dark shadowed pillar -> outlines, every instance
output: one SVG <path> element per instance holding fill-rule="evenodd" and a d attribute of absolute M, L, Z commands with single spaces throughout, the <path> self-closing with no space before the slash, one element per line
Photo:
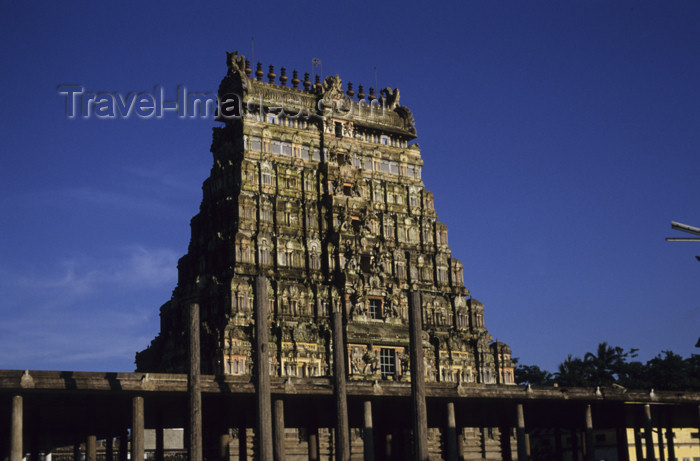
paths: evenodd
<path fill-rule="evenodd" d="M 274 419 L 273 423 L 274 439 L 274 457 L 276 461 L 285 461 L 285 435 L 284 412 L 284 401 L 281 399 L 275 399 L 274 404 Z"/>
<path fill-rule="evenodd" d="M 513 461 L 512 457 L 511 434 L 511 428 L 503 426 L 499 427 L 500 439 L 500 443 L 501 459 L 504 461 Z M 464 457 L 463 456 L 464 451 L 460 451 L 460 456 Z M 460 434 L 460 438 L 462 437 Z"/>
<path fill-rule="evenodd" d="M 675 455 L 675 451 L 674 434 L 673 429 L 671 425 L 669 425 L 666 430 L 666 437 L 668 449 L 668 460 L 675 460 L 676 456 Z"/>
<path fill-rule="evenodd" d="M 129 439 L 128 430 L 124 429 L 121 433 L 119 437 L 119 461 L 128 461 L 128 451 Z"/>
<path fill-rule="evenodd" d="M 524 409 L 522 404 L 517 404 L 516 409 L 517 424 L 516 429 L 517 445 L 518 461 L 524 461 L 528 460 L 528 453 L 526 436 L 525 425 L 524 413 Z"/>
<path fill-rule="evenodd" d="M 192 302 L 189 306 L 189 362 L 188 385 L 189 419 L 189 457 L 190 461 L 202 461 L 202 423 L 201 390 L 200 361 L 200 336 L 199 305 Z"/>
<path fill-rule="evenodd" d="M 627 428 L 624 424 L 616 428 L 616 433 L 617 455 L 619 461 L 629 461 L 629 444 L 627 436 Z"/>
<path fill-rule="evenodd" d="M 336 398 L 336 410 L 337 414 L 336 433 L 336 461 L 349 461 L 350 457 L 349 425 L 348 420 L 345 361 L 345 350 L 343 338 L 343 323 L 344 299 L 339 303 L 334 303 L 333 316 L 333 350 L 334 372 L 334 379 Z"/>
<path fill-rule="evenodd" d="M 23 455 L 23 397 L 20 395 L 15 395 L 12 397 L 11 426 L 10 449 L 10 461 L 22 461 Z"/>
<path fill-rule="evenodd" d="M 585 408 L 585 447 L 586 451 L 585 458 L 586 461 L 595 461 L 595 443 L 593 431 L 592 414 L 592 409 L 589 403 Z"/>
<path fill-rule="evenodd" d="M 315 424 L 313 427 L 308 427 L 308 457 L 309 461 L 320 461 L 319 452 L 318 427 Z"/>
<path fill-rule="evenodd" d="M 663 429 L 661 425 L 659 425 L 657 434 L 658 436 L 657 440 L 658 440 L 659 453 L 659 457 L 660 461 L 666 461 L 665 452 L 665 446 L 663 438 Z"/>
<path fill-rule="evenodd" d="M 105 461 L 114 461 L 114 441 L 113 437 L 109 436 L 106 440 L 105 443 Z"/>
<path fill-rule="evenodd" d="M 644 460 L 644 459 L 641 436 L 641 428 L 637 427 L 635 427 L 634 432 L 635 452 L 635 456 L 637 460 Z"/>
<path fill-rule="evenodd" d="M 134 396 L 132 399 L 132 420 L 131 443 L 131 460 L 143 460 L 144 458 L 144 408 L 144 400 L 142 396 Z"/>
<path fill-rule="evenodd" d="M 375 461 L 374 442 L 373 422 L 372 415 L 372 408 L 371 401 L 368 400 L 363 403 L 364 415 L 364 435 L 363 439 L 364 445 L 363 447 L 364 461 Z"/>
<path fill-rule="evenodd" d="M 453 402 L 448 402 L 447 405 L 446 437 L 446 449 L 447 461 L 458 461 L 457 444 L 457 437 L 456 422 L 455 411 Z"/>
<path fill-rule="evenodd" d="M 646 459 L 653 461 L 655 460 L 654 449 L 654 445 L 652 427 L 653 427 L 650 406 L 649 404 L 644 404 L 644 414 L 643 418 L 646 450 Z"/>
<path fill-rule="evenodd" d="M 412 290 L 409 294 L 409 322 L 410 344 L 411 387 L 412 393 L 414 440 L 416 461 L 428 461 L 427 422 L 427 413 L 425 395 L 424 362 L 424 356 L 422 342 L 422 317 L 421 294 Z"/>
<path fill-rule="evenodd" d="M 267 281 L 265 277 L 258 275 L 255 279 L 255 330 L 256 334 L 255 371 L 257 390 L 257 431 L 256 435 L 257 445 L 257 453 L 259 461 L 273 461 L 273 449 L 271 412 L 270 379 L 268 325 L 268 310 Z"/>

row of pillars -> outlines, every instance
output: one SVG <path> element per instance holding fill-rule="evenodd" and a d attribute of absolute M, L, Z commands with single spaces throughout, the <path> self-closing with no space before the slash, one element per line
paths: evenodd
<path fill-rule="evenodd" d="M 10 448 L 10 454 L 9 461 L 22 461 L 24 456 L 23 433 L 23 396 L 18 394 L 12 397 Z M 131 453 L 131 459 L 144 459 L 145 450 L 144 435 L 145 428 L 144 417 L 144 400 L 142 396 L 136 395 L 132 399 Z M 87 435 L 85 441 L 86 461 L 97 461 L 97 437 L 95 433 Z M 127 461 L 129 435 L 126 430 L 119 437 L 119 461 Z M 114 461 L 114 456 L 112 439 L 108 439 L 111 443 L 107 443 L 105 455 L 106 461 Z M 38 454 L 38 450 L 34 451 L 32 459 L 37 459 L 33 456 Z M 75 451 L 79 451 L 79 445 L 76 445 Z M 74 457 L 79 460 L 79 455 Z"/>

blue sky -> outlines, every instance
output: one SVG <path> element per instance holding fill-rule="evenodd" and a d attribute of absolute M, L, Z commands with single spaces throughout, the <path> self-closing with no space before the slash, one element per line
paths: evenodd
<path fill-rule="evenodd" d="M 672 219 L 700 227 L 700 4 L 696 2 L 519 1 L 355 3 L 336 6 L 327 2 L 210 2 L 196 6 L 182 2 L 0 2 L 2 108 L 0 128 L 0 368 L 131 371 L 135 352 L 144 348 L 159 330 L 158 311 L 176 285 L 176 260 L 187 251 L 190 218 L 196 214 L 210 166 L 211 119 L 179 119 L 173 114 L 160 119 L 68 119 L 58 85 L 78 84 L 93 92 L 150 92 L 159 84 L 171 98 L 180 84 L 192 91 L 215 91 L 226 70 L 224 52 L 235 50 L 252 57 L 264 63 L 311 72 L 311 58 L 321 58 L 324 74 L 339 74 L 344 82 L 374 86 L 375 68 L 379 87 L 400 87 L 402 103 L 414 112 L 424 162 L 424 185 L 435 194 L 438 217 L 449 226 L 451 251 L 465 264 L 464 283 L 486 307 L 486 326 L 496 338 L 510 344 L 521 361 L 553 370 L 569 354 L 581 356 L 602 341 L 639 351 L 645 361 L 665 349 L 689 356 L 700 333 L 700 243 L 665 243 Z"/>

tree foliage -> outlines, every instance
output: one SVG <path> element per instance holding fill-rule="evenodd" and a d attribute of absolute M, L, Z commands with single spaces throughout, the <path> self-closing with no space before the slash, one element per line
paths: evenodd
<path fill-rule="evenodd" d="M 561 386 L 583 387 L 619 385 L 631 389 L 688 390 L 700 390 L 700 355 L 692 355 L 688 359 L 669 351 L 664 351 L 645 363 L 636 360 L 638 348 L 626 351 L 620 347 L 610 346 L 606 341 L 599 344 L 595 352 L 586 353 L 583 358 L 568 356 L 557 368 L 554 374 L 535 365 L 517 364 L 515 371 L 515 380 L 517 384 L 550 385 L 557 384 Z"/>

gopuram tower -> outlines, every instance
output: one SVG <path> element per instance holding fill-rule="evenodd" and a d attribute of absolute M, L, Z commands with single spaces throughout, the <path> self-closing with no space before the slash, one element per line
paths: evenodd
<path fill-rule="evenodd" d="M 187 305 L 195 300 L 200 305 L 201 367 L 202 373 L 249 376 L 253 373 L 255 278 L 262 275 L 267 285 L 270 376 L 305 379 L 333 375 L 332 310 L 341 311 L 347 380 L 407 381 L 411 379 L 409 345 L 409 291 L 420 292 L 425 381 L 513 384 L 513 366 L 508 345 L 493 341 L 484 324 L 484 306 L 470 296 L 463 283 L 462 264 L 450 254 L 447 227 L 437 219 L 432 196 L 421 180 L 422 161 L 411 111 L 400 104 L 398 88 L 364 92 L 363 86 L 342 88 L 339 76 L 310 81 L 308 73 L 301 80 L 296 70 L 289 77 L 283 67 L 276 76 L 272 65 L 266 76 L 259 62 L 254 73 L 245 57 L 232 52 L 227 56 L 228 71 L 219 88 L 220 99 L 233 103 L 217 117 L 224 125 L 214 129 L 211 151 L 214 161 L 209 178 L 204 181 L 200 211 L 191 221 L 191 239 L 188 250 L 178 263 L 178 282 L 171 299 L 160 308 L 161 331 L 148 348 L 135 356 L 138 371 L 183 372 L 187 370 Z"/>

